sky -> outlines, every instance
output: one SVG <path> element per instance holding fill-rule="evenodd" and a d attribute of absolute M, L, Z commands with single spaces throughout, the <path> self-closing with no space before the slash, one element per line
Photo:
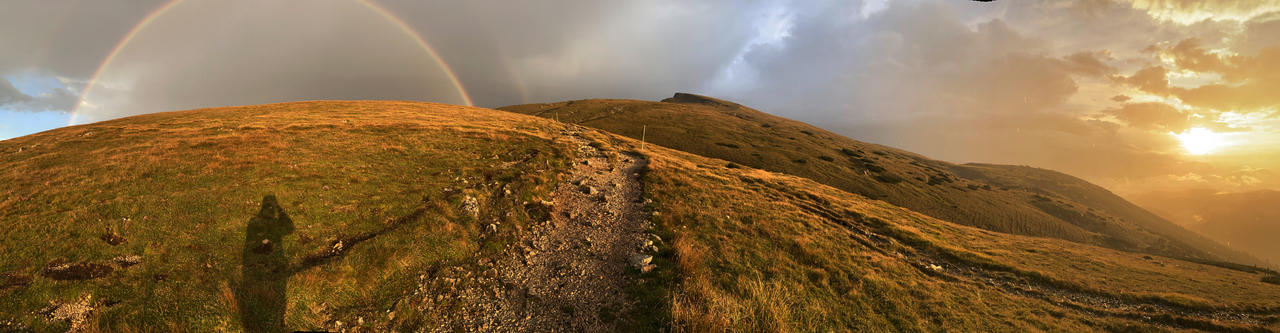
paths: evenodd
<path fill-rule="evenodd" d="M 710 95 L 811 124 L 857 139 L 901 148 L 948 161 L 1028 165 L 1068 172 L 1123 194 L 1194 188 L 1230 192 L 1280 188 L 1280 0 L 1230 1 L 1148 0 L 1015 1 L 976 2 L 955 0 L 635 1 L 559 0 L 538 1 L 282 0 L 191 0 L 175 1 L 17 0 L 0 3 L 0 140 L 54 128 L 158 111 L 316 99 L 404 99 L 488 107 L 589 98 L 663 99 L 678 91 Z"/>

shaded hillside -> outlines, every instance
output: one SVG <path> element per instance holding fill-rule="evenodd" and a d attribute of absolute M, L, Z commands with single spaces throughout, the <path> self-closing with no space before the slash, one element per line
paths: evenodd
<path fill-rule="evenodd" d="M 1051 190 L 1014 182 L 996 183 L 988 181 L 993 175 L 984 176 L 981 167 L 956 165 L 896 149 L 857 141 L 802 123 L 774 116 L 722 100 L 688 94 L 677 94 L 672 98 L 659 102 L 628 100 L 589 100 L 509 106 L 500 109 L 587 125 L 667 147 L 728 161 L 730 167 L 741 165 L 800 176 L 850 192 L 885 201 L 941 219 L 1001 232 L 1058 238 L 1117 249 L 1208 260 L 1230 260 L 1254 263 L 1253 259 L 1229 251 L 1159 218 L 1132 210 L 1133 206 L 1113 195 L 1075 196 L 1076 192 Z M 1079 179 L 1068 177 L 1069 188 L 1097 188 Z"/>
<path fill-rule="evenodd" d="M 1259 191 L 1236 193 L 1220 193 L 1209 190 L 1190 190 L 1178 192 L 1156 192 L 1134 197 L 1135 202 L 1166 218 L 1223 243 L 1267 260 L 1273 265 L 1280 264 L 1280 242 L 1276 238 L 1280 233 L 1280 191 Z"/>
<path fill-rule="evenodd" d="M 921 331 L 1114 331 L 1154 329 L 1237 331 L 1280 330 L 1280 286 L 1266 283 L 1276 272 L 1234 270 L 1047 239 L 1000 234 L 945 222 L 794 176 L 726 165 L 721 161 L 654 146 L 641 150 L 639 141 L 574 125 L 479 108 L 408 102 L 308 102 L 159 113 L 55 130 L 0 142 L 0 200 L 0 223 L 6 232 L 0 248 L 9 260 L 0 261 L 0 331 L 144 331 L 328 330 L 333 331 L 496 330 L 743 331 Z M 602 306 L 580 296 L 604 293 L 591 281 L 615 281 L 626 291 L 605 296 L 633 306 Z M 612 228 L 642 229 L 654 237 L 609 233 Z M 629 266 L 619 275 L 598 276 L 597 269 Z"/>

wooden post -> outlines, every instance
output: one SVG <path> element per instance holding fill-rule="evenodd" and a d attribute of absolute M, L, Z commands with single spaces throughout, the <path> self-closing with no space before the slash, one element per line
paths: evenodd
<path fill-rule="evenodd" d="M 642 125 L 642 139 L 641 137 L 642 143 L 641 150 L 643 151 L 645 148 L 645 136 L 647 132 L 647 125 Z"/>

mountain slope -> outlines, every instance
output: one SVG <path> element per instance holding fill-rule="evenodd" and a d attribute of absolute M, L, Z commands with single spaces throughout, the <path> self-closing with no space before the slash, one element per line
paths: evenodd
<path fill-rule="evenodd" d="M 950 223 L 803 179 L 676 151 L 576 125 L 488 109 L 424 103 L 370 101 L 288 103 L 153 114 L 55 130 L 0 142 L 0 203 L 0 225 L 6 232 L 0 246 L 7 259 L 0 261 L 0 330 L 168 331 L 279 330 L 590 330 L 959 331 L 1280 330 L 1280 287 L 1262 281 L 1275 272 L 1235 270 L 1042 238 L 1005 235 Z"/>
<path fill-rule="evenodd" d="M 628 100 L 589 100 L 509 106 L 500 109 L 582 124 L 676 149 L 752 167 L 800 176 L 850 192 L 885 201 L 940 219 L 1000 232 L 1055 238 L 1125 250 L 1204 260 L 1230 260 L 1252 264 L 1258 261 L 1188 232 L 1082 180 L 1067 176 L 1052 176 L 1056 188 L 1090 188 L 1088 192 L 1060 191 L 1042 183 L 1030 184 L 1009 176 L 1011 169 L 982 165 L 960 165 L 934 160 L 902 150 L 856 141 L 806 124 L 767 114 L 734 103 L 696 95 L 678 93 L 672 98 L 659 102 Z"/>
<path fill-rule="evenodd" d="M 1256 254 L 1274 264 L 1280 264 L 1280 242 L 1275 241 L 1275 236 L 1280 234 L 1280 191 L 1257 191 L 1234 193 L 1220 193 L 1210 190 L 1190 190 L 1186 191 L 1155 192 L 1135 197 L 1135 202 L 1168 219 L 1223 243 Z"/>

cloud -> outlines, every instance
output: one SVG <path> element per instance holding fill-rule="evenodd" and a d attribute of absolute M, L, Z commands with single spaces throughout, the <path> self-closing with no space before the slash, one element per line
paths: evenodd
<path fill-rule="evenodd" d="M 1078 52 L 1063 58 L 1063 66 L 1071 72 L 1089 76 L 1101 77 L 1115 73 L 1116 69 L 1099 58 L 1106 56 L 1105 54 L 1098 52 Z"/>
<path fill-rule="evenodd" d="M 1136 9 L 1144 10 L 1154 18 L 1185 24 L 1189 24 L 1205 20 L 1222 20 L 1243 21 L 1270 12 L 1280 10 L 1280 1 L 1274 0 L 1218 1 L 1186 0 L 1123 0 Z"/>
<path fill-rule="evenodd" d="M 1186 104 L 1196 107 L 1221 111 L 1232 111 L 1239 110 L 1250 112 L 1273 107 L 1280 105 L 1280 94 L 1274 93 L 1280 90 L 1280 45 L 1263 48 L 1255 55 L 1221 55 L 1208 52 L 1198 39 L 1192 38 L 1181 41 L 1171 48 L 1157 48 L 1157 53 L 1172 60 L 1174 70 L 1219 74 L 1226 82 L 1208 83 L 1190 87 L 1172 87 L 1169 80 L 1170 70 L 1162 66 L 1153 66 L 1142 69 L 1129 76 L 1115 76 L 1116 81 L 1124 83 L 1143 91 L 1160 96 L 1176 97 Z"/>
<path fill-rule="evenodd" d="M 78 95 L 63 87 L 56 87 L 34 96 L 26 94 L 13 85 L 12 81 L 4 78 L 0 78 L 0 106 L 8 110 L 21 111 L 70 111 L 78 102 Z"/>
<path fill-rule="evenodd" d="M 18 103 L 23 103 L 31 100 L 31 96 L 26 95 L 17 89 L 8 79 L 0 78 L 0 107 Z"/>
<path fill-rule="evenodd" d="M 865 7 L 861 1 L 815 0 L 601 2 L 573 0 L 524 1 L 478 0 L 465 2 L 377 0 L 438 51 L 481 107 L 587 98 L 631 98 L 656 100 L 676 91 L 700 92 L 726 98 L 772 113 L 820 125 L 857 139 L 897 146 L 947 160 L 1027 164 L 1057 169 L 1098 181 L 1219 172 L 1175 155 L 1179 144 L 1166 133 L 1191 126 L 1240 131 L 1215 122 L 1223 111 L 1276 106 L 1276 57 L 1268 47 L 1280 44 L 1280 14 L 1261 14 L 1273 0 L 1245 3 L 1135 0 L 952 2 L 905 0 Z M 308 99 L 402 99 L 460 103 L 452 84 L 413 39 L 393 23 L 351 0 L 184 2 L 141 31 L 94 85 L 83 111 L 94 120 L 163 110 Z M 0 14 L 0 76 L 33 69 L 78 84 L 17 96 L 0 81 L 0 102 L 44 110 L 74 109 L 75 95 L 129 29 L 165 1 L 151 0 L 122 4 L 87 0 L 16 2 Z"/>
<path fill-rule="evenodd" d="M 1162 132 L 1183 132 L 1189 127 L 1189 120 L 1186 114 L 1165 103 L 1147 102 L 1149 103 L 1127 103 L 1120 107 L 1107 110 L 1103 112 L 1109 114 L 1136 128 L 1148 130 L 1156 130 Z"/>

